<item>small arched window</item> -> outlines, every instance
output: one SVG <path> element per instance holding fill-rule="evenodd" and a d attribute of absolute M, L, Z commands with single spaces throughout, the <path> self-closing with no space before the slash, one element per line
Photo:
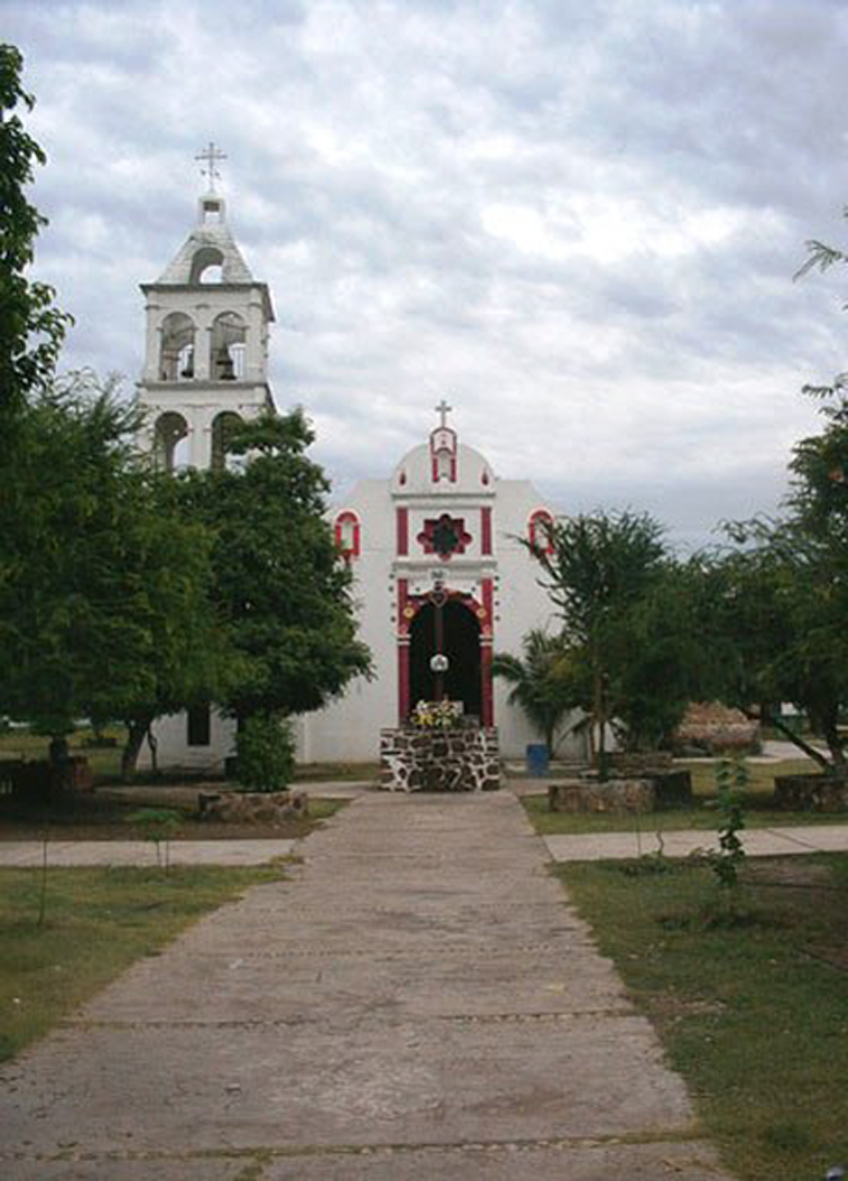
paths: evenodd
<path fill-rule="evenodd" d="M 552 554 L 554 549 L 553 538 L 553 532 L 554 520 L 552 515 L 547 509 L 536 509 L 530 516 L 528 523 L 528 541 L 532 551 L 537 553 Z"/>
<path fill-rule="evenodd" d="M 195 253 L 192 258 L 189 280 L 191 285 L 200 285 L 221 283 L 224 257 L 220 250 L 211 246 L 202 246 Z"/>
<path fill-rule="evenodd" d="M 338 550 L 346 561 L 359 557 L 361 541 L 361 528 L 358 516 L 349 509 L 337 515 L 335 523 L 335 539 Z"/>

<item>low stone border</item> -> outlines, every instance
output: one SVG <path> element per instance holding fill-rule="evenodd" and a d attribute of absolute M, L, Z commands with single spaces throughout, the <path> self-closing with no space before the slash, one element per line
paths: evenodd
<path fill-rule="evenodd" d="M 198 793 L 199 820 L 239 824 L 257 824 L 282 825 L 292 820 L 308 816 L 310 808 L 306 792 L 286 790 L 281 792 L 255 793 L 230 791 Z"/>
<path fill-rule="evenodd" d="M 775 776 L 775 802 L 778 808 L 789 811 L 804 811 L 841 813 L 848 810 L 848 782 L 819 773 Z"/>
<path fill-rule="evenodd" d="M 667 808 L 692 806 L 693 801 L 690 772 L 684 770 L 660 771 L 637 778 L 612 778 L 604 782 L 597 782 L 586 778 L 570 780 L 550 785 L 548 789 L 549 809 L 555 812 L 580 813 L 603 813 L 619 815 L 649 812 Z"/>

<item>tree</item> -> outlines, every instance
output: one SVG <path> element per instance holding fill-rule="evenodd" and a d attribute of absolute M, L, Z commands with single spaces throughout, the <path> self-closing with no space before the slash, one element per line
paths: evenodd
<path fill-rule="evenodd" d="M 690 701 L 710 693 L 717 682 L 717 652 L 707 636 L 709 594 L 706 568 L 698 557 L 682 564 L 674 559 L 665 546 L 662 526 L 646 514 L 600 512 L 557 521 L 550 529 L 550 547 L 533 547 L 543 571 L 542 581 L 562 617 L 562 637 L 574 669 L 583 672 L 574 682 L 580 705 L 588 715 L 592 761 L 604 773 L 608 730 L 612 730 L 629 750 L 653 749 L 666 744 Z"/>
<path fill-rule="evenodd" d="M 848 614 L 848 533 L 841 496 L 834 496 L 825 468 L 835 440 L 832 435 L 845 429 L 832 422 L 821 436 L 799 441 L 791 465 L 797 479 L 787 504 L 791 514 L 779 521 L 757 520 L 728 527 L 731 537 L 740 548 L 723 558 L 725 634 L 734 642 L 734 660 L 726 666 L 730 678 L 725 694 L 740 708 L 779 730 L 826 771 L 843 777 L 848 775 L 845 740 L 840 730 L 840 716 L 848 701 L 848 635 L 844 624 Z M 789 702 L 808 718 L 812 729 L 826 741 L 828 757 L 807 741 L 781 717 L 780 703 Z"/>
<path fill-rule="evenodd" d="M 215 674 L 222 661 L 208 595 L 210 538 L 202 527 L 185 521 L 170 505 L 168 490 L 135 455 L 133 442 L 139 424 L 136 410 L 117 399 L 114 382 L 101 389 L 91 375 L 77 375 L 22 407 L 13 439 L 0 451 L 0 555 L 0 713 L 31 723 L 42 732 L 58 737 L 69 733 L 78 716 L 126 720 L 134 753 L 153 716 L 218 687 Z M 128 767 L 135 757 L 132 750 L 124 758 Z"/>
<path fill-rule="evenodd" d="M 25 271 L 33 261 L 35 238 L 47 221 L 26 198 L 25 188 L 33 179 L 33 164 L 45 164 L 46 157 L 39 145 L 28 135 L 16 108 L 31 109 L 35 100 L 21 86 L 22 57 L 16 47 L 0 43 L 0 420 L 7 431 L 9 413 L 20 409 L 29 393 L 46 388 L 53 374 L 58 354 L 70 317 L 53 307 L 54 290 L 48 285 L 26 279 Z"/>
<path fill-rule="evenodd" d="M 508 698 L 510 704 L 518 704 L 533 726 L 543 735 L 549 752 L 553 755 L 555 735 L 569 711 L 579 706 L 586 695 L 581 690 L 581 670 L 578 654 L 570 650 L 561 636 L 552 636 L 542 629 L 531 629 L 522 640 L 523 658 L 507 653 L 496 653 L 493 658 L 492 673 L 511 683 L 513 687 Z"/>
<path fill-rule="evenodd" d="M 601 512 L 558 520 L 550 528 L 550 551 L 544 546 L 531 547 L 543 570 L 542 582 L 561 615 L 563 638 L 572 649 L 581 652 L 587 672 L 584 706 L 590 718 L 590 745 L 593 762 L 604 768 L 607 730 L 615 715 L 611 686 L 616 650 L 620 650 L 626 617 L 658 576 L 665 553 L 661 526 L 648 516 L 623 513 L 615 517 Z"/>
<path fill-rule="evenodd" d="M 840 715 L 848 703 L 848 640 L 845 625 L 848 611 L 848 374 L 840 374 L 828 385 L 806 385 L 803 392 L 822 401 L 825 425 L 821 433 L 800 440 L 793 449 L 789 467 L 793 479 L 784 516 L 777 521 L 757 520 L 728 526 L 729 535 L 738 548 L 723 560 L 725 628 L 735 641 L 736 660 L 728 667 L 732 675 L 730 691 L 737 704 L 780 730 L 824 770 L 840 777 L 847 777 L 846 744 L 839 730 Z M 814 240 L 807 242 L 808 257 L 795 278 L 817 269 L 823 272 L 836 265 L 848 263 L 847 253 Z M 823 737 L 829 750 L 826 757 L 783 720 L 779 706 L 788 701 L 807 716 L 813 729 Z"/>
<path fill-rule="evenodd" d="M 370 652 L 357 638 L 350 591 L 351 573 L 338 554 L 325 514 L 328 485 L 321 468 L 305 454 L 314 437 L 300 410 L 284 416 L 265 415 L 234 430 L 228 449 L 238 462 L 223 470 L 187 473 L 179 483 L 191 513 L 214 532 L 212 598 L 242 662 L 239 675 L 221 703 L 240 721 L 255 715 L 287 715 L 317 709 L 346 686 L 353 676 L 370 673 Z"/>
<path fill-rule="evenodd" d="M 147 543 L 144 549 L 144 582 L 150 643 L 144 662 L 149 677 L 139 683 L 139 692 L 124 703 L 120 712 L 108 715 L 120 719 L 127 727 L 127 740 L 122 756 L 122 776 L 126 779 L 133 773 L 144 738 L 152 741 L 152 725 L 157 717 L 221 699 L 239 676 L 241 660 L 213 603 L 211 559 L 214 537 L 204 525 L 188 518 L 172 477 L 147 470 L 145 477 L 146 503 L 144 509 L 149 515 L 145 529 Z"/>

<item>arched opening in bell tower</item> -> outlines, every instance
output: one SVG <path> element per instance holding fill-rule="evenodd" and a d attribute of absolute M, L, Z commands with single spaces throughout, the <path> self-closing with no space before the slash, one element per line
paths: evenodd
<path fill-rule="evenodd" d="M 189 315 L 181 312 L 173 312 L 166 316 L 162 323 L 159 380 L 170 382 L 194 379 L 195 324 Z"/>
<path fill-rule="evenodd" d="M 187 465 L 188 459 L 188 424 L 182 415 L 172 410 L 162 414 L 157 418 L 154 429 L 154 456 L 157 467 L 169 474 Z"/>
<path fill-rule="evenodd" d="M 216 416 L 212 424 L 212 431 L 211 466 L 214 471 L 221 471 L 231 466 L 231 460 L 228 449 L 233 432 L 242 422 L 241 416 L 232 411 L 223 411 Z"/>
<path fill-rule="evenodd" d="M 213 380 L 222 381 L 243 380 L 245 376 L 245 355 L 247 327 L 241 316 L 234 312 L 225 312 L 216 317 L 212 328 L 211 339 L 210 373 Z"/>
<path fill-rule="evenodd" d="M 437 696 L 437 674 L 431 667 L 432 657 L 440 650 L 448 658 L 448 669 L 441 674 L 443 695 L 453 701 L 462 701 L 465 717 L 481 720 L 483 699 L 480 624 L 473 608 L 460 599 L 449 599 L 440 610 L 430 601 L 419 609 L 410 625 L 410 652 L 409 667 L 410 689 L 409 700 L 413 708 L 419 700 L 434 701 Z"/>

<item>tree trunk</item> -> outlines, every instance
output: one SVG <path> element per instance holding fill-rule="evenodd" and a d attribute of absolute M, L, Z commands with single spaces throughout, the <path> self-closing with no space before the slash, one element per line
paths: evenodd
<path fill-rule="evenodd" d="M 813 761 L 826 772 L 832 772 L 834 768 L 827 758 L 798 735 L 793 732 L 775 713 L 763 715 L 762 710 L 758 713 L 743 711 L 748 716 L 760 721 L 761 724 L 771 725 L 807 755 Z"/>
<path fill-rule="evenodd" d="M 602 670 L 596 666 L 593 672 L 593 724 L 598 727 L 596 748 L 593 761 L 596 765 L 600 779 L 606 779 L 606 706 Z"/>
<path fill-rule="evenodd" d="M 121 755 L 121 782 L 128 782 L 134 773 L 142 744 L 152 722 L 152 718 L 146 717 L 140 719 L 133 719 L 127 722 L 127 739 Z"/>

